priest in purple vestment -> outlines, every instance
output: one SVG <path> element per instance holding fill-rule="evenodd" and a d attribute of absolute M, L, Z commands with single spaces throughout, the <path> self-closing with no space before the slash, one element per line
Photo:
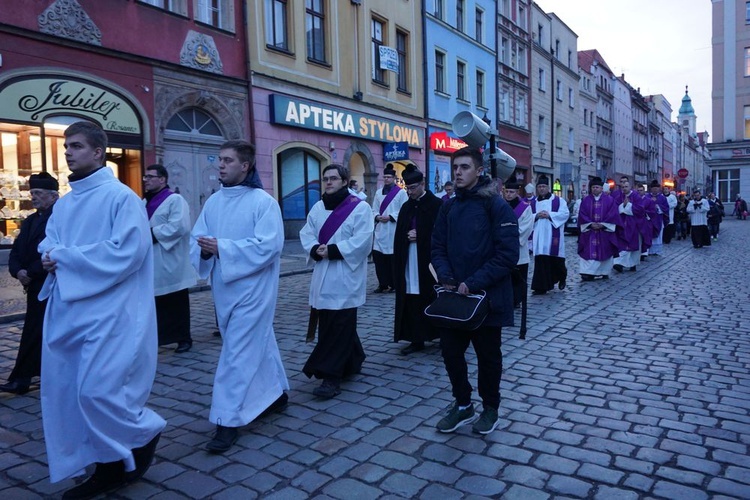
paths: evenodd
<path fill-rule="evenodd" d="M 636 192 L 632 191 L 629 180 L 623 180 L 621 184 L 621 189 L 619 198 L 618 211 L 620 215 L 620 223 L 616 230 L 617 240 L 620 251 L 619 256 L 615 258 L 613 267 L 618 273 L 627 268 L 631 271 L 636 271 L 636 266 L 640 259 L 641 247 L 641 233 L 640 229 L 645 220 L 645 211 Z"/>
<path fill-rule="evenodd" d="M 596 278 L 608 279 L 614 263 L 614 257 L 620 255 L 615 232 L 620 220 L 617 206 L 611 196 L 602 194 L 604 184 L 601 178 L 595 177 L 589 182 L 590 188 L 590 194 L 583 198 L 578 213 L 578 222 L 580 233 L 578 240 L 578 253 L 580 260 L 579 269 L 582 281 L 592 281 Z"/>
<path fill-rule="evenodd" d="M 661 255 L 663 246 L 663 240 L 664 228 L 669 222 L 669 204 L 667 199 L 661 192 L 661 185 L 657 180 L 653 180 L 649 186 L 649 192 L 646 196 L 654 202 L 654 207 L 656 211 L 656 215 L 651 220 L 653 232 L 652 233 L 652 244 L 648 253 L 650 255 Z"/>

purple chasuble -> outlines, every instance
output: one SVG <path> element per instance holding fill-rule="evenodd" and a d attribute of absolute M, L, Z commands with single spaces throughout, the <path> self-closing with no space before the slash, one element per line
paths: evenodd
<path fill-rule="evenodd" d="M 617 243 L 617 235 L 603 228 L 597 230 L 591 229 L 580 232 L 578 243 L 578 253 L 580 257 L 586 260 L 604 261 L 619 254 Z M 620 221 L 618 206 L 610 196 L 601 195 L 598 201 L 593 195 L 588 195 L 582 201 L 578 214 L 578 222 L 579 226 L 590 223 L 603 223 L 619 225 Z"/>
<path fill-rule="evenodd" d="M 639 236 L 641 221 L 645 219 L 645 211 L 636 192 L 631 191 L 628 197 L 633 215 L 620 214 L 620 222 L 616 231 L 620 251 L 633 251 L 640 250 Z M 618 213 L 619 211 L 619 205 L 623 202 L 618 203 Z"/>
<path fill-rule="evenodd" d="M 335 208 L 326 220 L 320 230 L 318 237 L 318 242 L 321 244 L 326 244 L 340 227 L 361 200 L 357 196 L 349 195 Z"/>
<path fill-rule="evenodd" d="M 552 238 L 551 242 L 550 255 L 555 257 L 559 256 L 559 249 L 561 234 L 561 232 L 559 228 L 553 226 L 552 231 Z M 557 195 L 552 200 L 551 207 L 553 212 L 559 211 L 560 205 L 560 199 Z M 537 199 L 533 198 L 530 203 L 531 204 L 533 213 L 536 214 L 536 207 Z"/>
<path fill-rule="evenodd" d="M 379 212 L 382 217 L 383 214 L 388 206 L 398 193 L 402 189 L 398 185 L 394 185 L 382 201 L 379 208 Z"/>
<path fill-rule="evenodd" d="M 147 202 L 146 207 L 149 220 L 150 220 L 154 213 L 158 208 L 170 195 L 174 194 L 170 189 L 165 188 L 160 191 L 152 198 Z"/>

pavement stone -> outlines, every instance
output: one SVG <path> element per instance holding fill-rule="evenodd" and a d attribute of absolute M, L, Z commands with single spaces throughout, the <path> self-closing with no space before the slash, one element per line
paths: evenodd
<path fill-rule="evenodd" d="M 469 425 L 450 435 L 436 432 L 434 425 L 453 402 L 437 344 L 431 342 L 423 352 L 404 357 L 392 339 L 391 317 L 393 294 L 369 294 L 358 315 L 358 328 L 367 357 L 361 373 L 342 383 L 343 394 L 329 401 L 318 401 L 311 393 L 316 384 L 300 372 L 313 346 L 304 342 L 310 274 L 298 242 L 285 243 L 275 329 L 291 388 L 289 405 L 283 412 L 259 419 L 243 429 L 238 443 L 227 455 L 209 455 L 203 450 L 215 427 L 207 421 L 215 368 L 222 340 L 211 335 L 215 328 L 212 295 L 203 284 L 190 294 L 194 343 L 192 351 L 177 356 L 170 346 L 160 348 L 156 379 L 149 405 L 168 420 L 154 463 L 142 480 L 111 495 L 113 499 L 239 498 L 320 499 L 461 498 L 545 499 L 550 498 L 622 499 L 748 499 L 750 494 L 750 313 L 740 289 L 747 289 L 747 272 L 725 273 L 750 246 L 750 225 L 729 219 L 722 226 L 722 240 L 698 251 L 685 240 L 665 245 L 663 257 L 649 257 L 635 272 L 615 275 L 607 282 L 580 282 L 574 237 L 565 236 L 569 276 L 567 289 L 529 298 L 528 339 L 520 341 L 517 328 L 503 329 L 504 372 L 501 387 L 500 427 L 487 437 L 473 434 Z M 0 393 L 0 493 L 6 498 L 56 498 L 75 482 L 48 483 L 38 389 L 18 398 Z M 0 375 L 11 371 L 18 345 L 24 301 L 14 280 L 0 278 Z M 472 384 L 476 379 L 476 362 L 470 347 L 468 360 Z M 369 284 L 374 283 L 374 268 L 369 265 Z"/>

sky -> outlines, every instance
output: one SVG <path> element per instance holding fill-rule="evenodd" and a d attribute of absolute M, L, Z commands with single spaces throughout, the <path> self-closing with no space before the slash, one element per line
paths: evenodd
<path fill-rule="evenodd" d="M 687 85 L 697 119 L 697 132 L 711 130 L 711 0 L 538 0 L 537 4 L 547 13 L 554 12 L 578 37 L 578 50 L 597 49 L 617 77 L 624 73 L 626 81 L 634 88 L 640 88 L 642 95 L 663 94 L 670 103 L 673 111 L 672 121 L 676 121 L 677 115 Z"/>

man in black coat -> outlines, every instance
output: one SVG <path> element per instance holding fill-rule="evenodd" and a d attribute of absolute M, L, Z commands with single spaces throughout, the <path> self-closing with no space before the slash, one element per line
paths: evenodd
<path fill-rule="evenodd" d="M 402 349 L 400 353 L 407 355 L 424 349 L 424 342 L 438 338 L 438 333 L 426 322 L 423 311 L 435 297 L 434 288 L 435 280 L 429 269 L 431 258 L 431 242 L 434 224 L 443 202 L 425 187 L 424 175 L 412 164 L 408 164 L 402 174 L 409 198 L 400 209 L 395 233 L 394 250 L 396 305 L 394 331 L 394 341 L 406 340 L 412 343 Z"/>
<path fill-rule="evenodd" d="M 54 204 L 58 198 L 58 181 L 46 172 L 30 175 L 29 183 L 32 205 L 38 211 L 22 221 L 20 233 L 13 244 L 8 261 L 10 274 L 23 285 L 27 300 L 27 309 L 15 366 L 8 379 L 8 383 L 0 385 L 0 391 L 22 395 L 29 391 L 32 377 L 40 375 L 41 359 L 42 328 L 46 305 L 46 300 L 40 302 L 37 298 L 47 275 L 41 265 L 41 256 L 36 249 L 45 236 L 45 229 Z"/>

